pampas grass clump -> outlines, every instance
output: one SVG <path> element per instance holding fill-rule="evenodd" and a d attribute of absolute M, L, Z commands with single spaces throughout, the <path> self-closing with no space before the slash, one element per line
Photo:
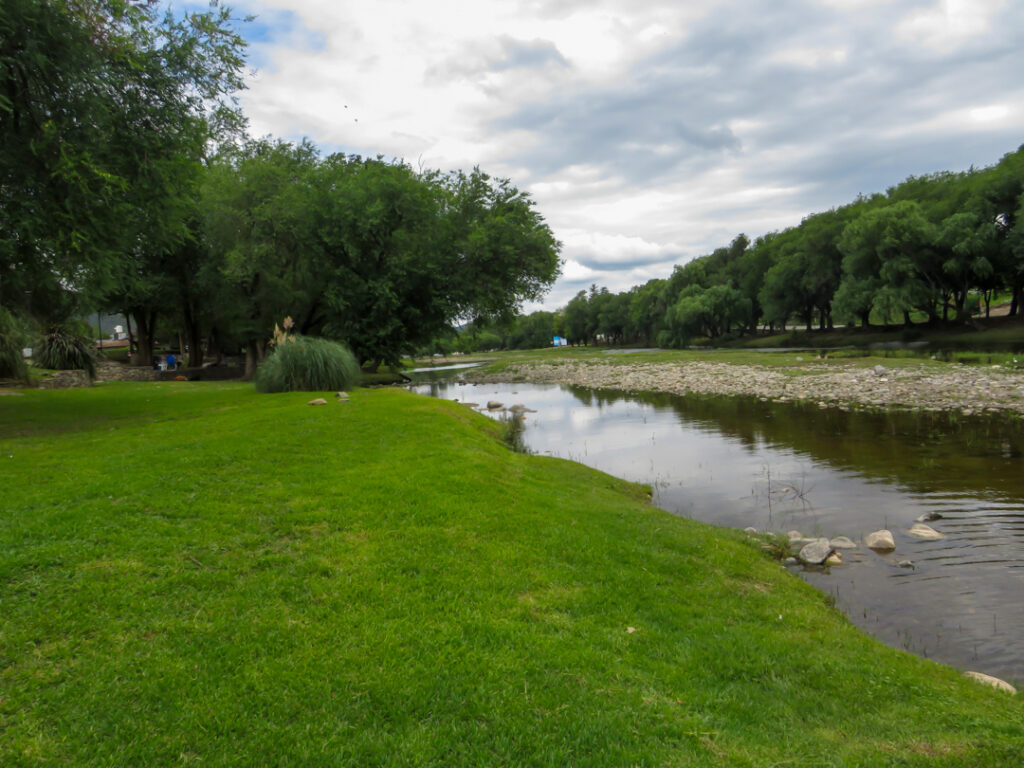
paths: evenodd
<path fill-rule="evenodd" d="M 359 383 L 360 370 L 354 355 L 342 344 L 319 338 L 294 335 L 280 340 L 273 351 L 258 368 L 254 380 L 257 391 L 267 393 L 294 391 L 323 391 L 347 389 Z"/>
<path fill-rule="evenodd" d="M 82 334 L 63 324 L 53 324 L 46 328 L 38 349 L 33 356 L 36 364 L 44 368 L 59 370 L 86 370 L 91 378 L 95 378 L 95 360 L 90 341 Z"/>

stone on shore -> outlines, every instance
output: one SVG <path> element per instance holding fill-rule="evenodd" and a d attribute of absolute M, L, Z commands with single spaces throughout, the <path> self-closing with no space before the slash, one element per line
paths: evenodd
<path fill-rule="evenodd" d="M 945 539 L 945 535 L 939 532 L 927 525 L 922 523 L 915 523 L 908 531 L 910 535 L 923 539 L 930 540 Z"/>
<path fill-rule="evenodd" d="M 801 548 L 798 557 L 804 563 L 815 565 L 819 565 L 825 562 L 833 551 L 828 538 L 819 538 L 812 541 Z"/>
<path fill-rule="evenodd" d="M 965 671 L 964 675 L 980 682 L 991 686 L 996 689 L 1005 691 L 1011 694 L 1016 694 L 1017 690 L 1010 684 L 998 678 L 983 673 L 972 671 Z"/>
<path fill-rule="evenodd" d="M 864 540 L 865 546 L 877 552 L 890 552 L 895 550 L 895 544 L 892 533 L 889 530 L 883 529 L 868 534 Z"/>
<path fill-rule="evenodd" d="M 327 405 L 327 401 L 323 398 L 317 398 L 308 402 L 308 405 L 313 406 Z"/>

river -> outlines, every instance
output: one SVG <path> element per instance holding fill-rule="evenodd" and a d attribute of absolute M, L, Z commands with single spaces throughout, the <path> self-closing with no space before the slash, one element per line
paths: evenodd
<path fill-rule="evenodd" d="M 628 394 L 555 385 L 507 384 L 472 385 L 455 379 L 413 385 L 416 392 L 483 406 L 489 401 L 526 405 L 524 443 L 531 453 L 571 459 L 652 488 L 654 503 L 672 513 L 717 525 L 783 533 L 797 529 L 806 536 L 848 536 L 859 543 L 865 534 L 885 527 L 893 532 L 897 546 L 895 553 L 881 556 L 863 547 L 843 553 L 844 565 L 822 570 L 793 567 L 793 571 L 832 596 L 851 621 L 886 643 L 959 668 L 983 671 L 1020 685 L 1024 680 L 1024 432 L 1019 418 L 969 418 L 939 414 L 850 412 L 810 405 L 768 403 L 750 398 Z M 942 516 L 929 523 L 946 538 L 922 541 L 906 532 L 926 512 Z"/>

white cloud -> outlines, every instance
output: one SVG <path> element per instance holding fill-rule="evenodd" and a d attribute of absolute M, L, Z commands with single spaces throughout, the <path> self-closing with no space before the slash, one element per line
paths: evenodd
<path fill-rule="evenodd" d="M 905 39 L 941 51 L 958 46 L 967 41 L 990 32 L 993 16 L 1005 7 L 1005 0 L 941 0 L 936 5 L 928 9 L 914 11 L 906 16 L 897 27 L 897 33 Z"/>

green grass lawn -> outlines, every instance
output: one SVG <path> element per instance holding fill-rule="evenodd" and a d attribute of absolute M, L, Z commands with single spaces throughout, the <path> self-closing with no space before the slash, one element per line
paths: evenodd
<path fill-rule="evenodd" d="M 395 390 L 355 391 L 348 403 L 309 408 L 310 394 L 257 395 L 246 384 L 167 383 L 104 385 L 0 398 L 0 766 L 1013 766 L 1024 752 L 1024 700 L 983 687 L 952 670 L 883 646 L 851 626 L 818 592 L 783 570 L 742 533 L 715 529 L 649 507 L 645 490 L 563 460 L 514 454 L 498 438 L 499 425 L 462 407 Z"/>

